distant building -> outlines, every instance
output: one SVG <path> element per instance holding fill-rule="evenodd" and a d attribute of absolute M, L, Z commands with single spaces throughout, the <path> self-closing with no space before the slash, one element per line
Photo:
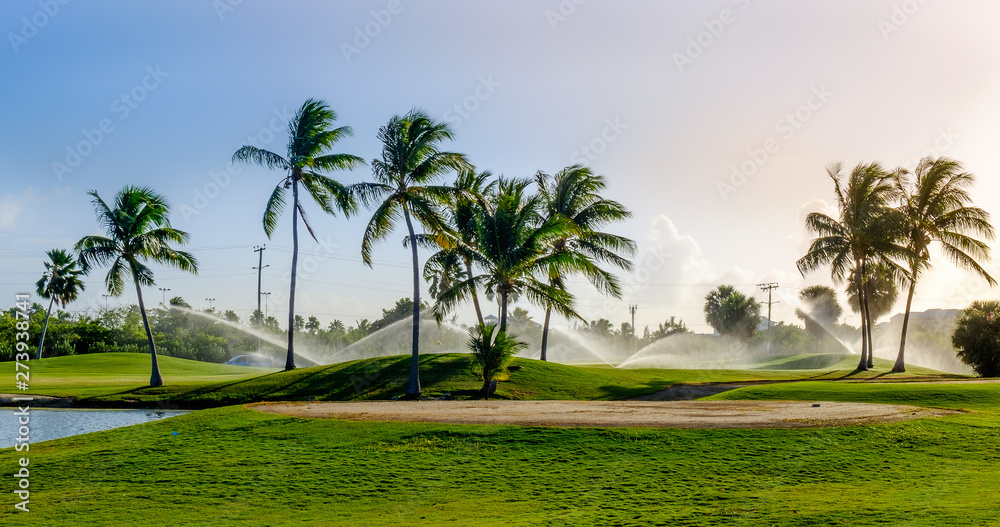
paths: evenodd
<path fill-rule="evenodd" d="M 910 312 L 910 321 L 933 321 L 937 320 L 944 321 L 949 321 L 959 316 L 960 310 L 956 309 L 932 309 L 921 312 Z M 902 324 L 904 314 L 900 313 L 890 317 L 889 323 L 894 325 L 898 324 Z"/>

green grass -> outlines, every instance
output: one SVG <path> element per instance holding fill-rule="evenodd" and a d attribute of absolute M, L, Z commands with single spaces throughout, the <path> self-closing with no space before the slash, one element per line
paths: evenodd
<path fill-rule="evenodd" d="M 500 393 L 509 398 L 617 398 L 682 382 L 826 378 L 848 382 L 813 381 L 757 386 L 720 394 L 712 399 L 777 399 L 885 402 L 973 410 L 956 416 L 880 425 L 814 429 L 727 430 L 559 428 L 313 420 L 264 414 L 239 406 L 204 410 L 158 422 L 35 444 L 31 446 L 31 514 L 15 512 L 11 494 L 0 511 L 0 526 L 172 525 L 482 526 L 589 525 L 888 525 L 921 526 L 997 524 L 995 505 L 1000 499 L 993 470 L 1000 458 L 1000 384 L 926 384 L 903 382 L 941 376 L 912 371 L 899 377 L 879 371 L 856 374 L 847 369 L 711 371 L 624 370 L 573 367 L 521 360 Z M 240 397 L 291 398 L 317 395 L 327 398 L 384 397 L 396 392 L 406 373 L 406 358 L 397 357 L 247 377 L 247 370 L 164 359 L 167 394 L 204 402 Z M 130 394 L 104 393 L 113 383 L 97 386 L 84 382 L 95 362 L 73 357 L 31 363 L 41 390 L 68 393 L 86 388 L 94 399 L 112 402 L 123 396 L 154 399 L 163 393 L 126 386 Z M 424 356 L 422 371 L 425 390 L 467 390 L 479 387 L 468 375 L 465 356 Z M 104 356 L 100 366 L 115 367 L 143 383 L 144 367 L 131 356 Z M 842 359 L 799 357 L 779 359 L 774 365 L 813 367 L 819 362 L 839 369 Z M 21 453 L 0 449 L 0 466 L 14 468 Z"/>
<path fill-rule="evenodd" d="M 968 382 L 951 384 L 935 383 L 928 384 L 906 383 L 848 383 L 802 382 L 797 383 L 764 385 L 737 389 L 706 398 L 714 400 L 804 400 L 858 402 L 926 406 L 950 409 L 964 409 L 995 413 L 1000 407 L 1000 383 L 980 383 Z"/>
<path fill-rule="evenodd" d="M 0 524 L 7 526 L 176 525 L 476 526 L 525 525 L 923 525 L 996 524 L 995 505 L 1000 499 L 993 468 L 1000 462 L 1000 425 L 995 419 L 967 415 L 883 425 L 819 429 L 749 430 L 593 429 L 357 422 L 301 419 L 263 414 L 237 406 L 203 411 L 163 421 L 32 445 L 32 513 L 16 513 L 9 504 L 0 509 Z M 0 465 L 14 468 L 18 454 L 9 449 L 0 452 Z"/>
<path fill-rule="evenodd" d="M 31 388 L 28 394 L 73 397 L 80 406 L 172 405 L 180 407 L 203 408 L 259 401 L 288 400 L 336 400 L 387 399 L 404 394 L 409 370 L 409 357 L 399 356 L 298 369 L 288 372 L 206 363 L 166 357 L 160 357 L 160 366 L 166 385 L 148 389 L 149 356 L 144 354 L 97 354 L 53 358 L 30 362 Z M 900 380 L 960 377 L 918 368 L 903 374 L 886 374 L 891 363 L 882 360 L 876 365 L 882 371 L 854 372 L 856 357 L 802 355 L 780 359 L 763 365 L 770 369 L 727 370 L 694 370 L 622 369 L 572 366 L 526 359 L 515 359 L 509 379 L 499 384 L 497 399 L 611 400 L 627 398 L 662 390 L 677 382 L 690 383 L 816 379 L 866 380 L 874 378 Z M 458 398 L 476 397 L 481 384 L 470 367 L 467 354 L 442 354 L 421 356 L 421 383 L 426 396 L 439 396 L 449 393 Z M 13 377 L 14 364 L 0 362 L 0 378 Z M 821 364 L 827 369 L 807 369 Z"/>

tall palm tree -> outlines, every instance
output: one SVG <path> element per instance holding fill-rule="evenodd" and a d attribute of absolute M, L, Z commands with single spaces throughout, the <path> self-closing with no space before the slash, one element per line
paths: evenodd
<path fill-rule="evenodd" d="M 606 225 L 631 217 L 631 212 L 618 202 L 600 196 L 607 186 L 605 178 L 580 165 L 572 165 L 561 170 L 553 177 L 541 172 L 536 175 L 536 183 L 544 202 L 544 216 L 551 218 L 566 218 L 571 227 L 565 235 L 553 240 L 550 249 L 552 253 L 567 256 L 561 259 L 563 266 L 552 265 L 548 271 L 549 285 L 564 289 L 566 277 L 572 274 L 582 274 L 601 292 L 615 298 L 621 298 L 621 291 L 617 278 L 611 273 L 599 267 L 598 263 L 608 263 L 624 271 L 632 270 L 632 262 L 618 253 L 632 256 L 637 246 L 633 240 L 601 231 Z M 547 305 L 542 334 L 540 359 L 546 360 L 547 340 L 552 308 Z"/>
<path fill-rule="evenodd" d="M 36 360 L 41 358 L 47 327 L 51 314 L 53 303 L 57 303 L 64 308 L 71 302 L 76 300 L 78 296 L 85 288 L 80 276 L 84 274 L 82 270 L 77 268 L 78 262 L 66 251 L 59 249 L 55 249 L 47 252 L 50 261 L 45 262 L 45 271 L 41 278 L 36 282 L 36 291 L 39 296 L 50 300 L 36 355 Z"/>
<path fill-rule="evenodd" d="M 873 348 L 874 350 L 873 330 L 874 324 L 881 318 L 890 313 L 898 298 L 900 288 L 906 279 L 897 269 L 880 262 L 872 266 L 864 266 L 862 272 L 863 280 L 863 294 L 866 302 L 865 323 L 866 334 L 869 350 L 867 361 L 868 369 L 874 367 Z M 848 302 L 853 312 L 861 314 L 860 298 L 853 287 L 848 286 L 846 292 L 848 296 Z"/>
<path fill-rule="evenodd" d="M 565 261 L 573 257 L 564 253 L 554 254 L 548 249 L 554 241 L 571 233 L 572 226 L 568 219 L 562 217 L 542 218 L 540 211 L 545 202 L 540 195 L 527 195 L 526 188 L 531 182 L 527 180 L 507 180 L 500 178 L 496 195 L 474 211 L 476 245 L 462 247 L 482 271 L 458 283 L 439 297 L 434 311 L 446 313 L 470 297 L 473 291 L 480 289 L 490 292 L 498 299 L 500 310 L 499 331 L 506 332 L 508 305 L 513 298 L 524 295 L 534 304 L 542 306 L 550 305 L 562 315 L 583 320 L 572 308 L 573 297 L 565 290 L 539 280 L 537 276 L 546 274 L 552 266 L 566 267 Z"/>
<path fill-rule="evenodd" d="M 963 171 L 959 162 L 944 157 L 935 159 L 925 158 L 919 162 L 912 180 L 899 176 L 896 180 L 902 199 L 900 210 L 905 218 L 906 238 L 912 253 L 909 263 L 910 278 L 898 355 L 892 371 L 905 372 L 904 352 L 910 312 L 917 280 L 930 265 L 929 245 L 933 242 L 938 242 L 945 256 L 959 267 L 972 272 L 986 279 L 990 285 L 996 285 L 996 280 L 988 274 L 979 262 L 989 258 L 989 245 L 976 237 L 984 238 L 988 241 L 995 237 L 988 213 L 981 208 L 970 206 L 971 200 L 968 191 L 975 179 L 973 175 Z"/>
<path fill-rule="evenodd" d="M 371 255 L 373 244 L 391 234 L 401 215 L 406 223 L 413 268 L 413 317 L 411 366 L 407 395 L 416 398 L 421 392 L 419 380 L 419 341 L 420 279 L 417 236 L 413 224 L 413 218 L 418 221 L 431 233 L 448 230 L 439 206 L 453 194 L 452 187 L 432 184 L 449 171 L 471 168 L 464 155 L 440 150 L 440 144 L 455 137 L 446 124 L 436 122 L 420 110 L 415 109 L 403 116 L 395 116 L 379 130 L 378 137 L 382 145 L 382 158 L 372 161 L 374 181 L 355 184 L 350 188 L 369 207 L 377 207 L 364 233 L 361 250 L 364 263 L 371 267 Z"/>
<path fill-rule="evenodd" d="M 881 263 L 906 273 L 893 259 L 904 259 L 910 252 L 900 244 L 901 223 L 900 215 L 889 206 L 899 194 L 892 177 L 878 163 L 858 164 L 845 179 L 841 172 L 842 168 L 839 163 L 829 167 L 826 172 L 833 182 L 839 214 L 839 220 L 822 213 L 810 213 L 806 219 L 806 226 L 818 235 L 811 244 L 806 254 L 796 262 L 802 276 L 829 263 L 831 267 L 831 277 L 838 283 L 850 279 L 859 295 L 862 315 L 862 349 L 858 369 L 867 371 L 869 358 L 868 319 L 868 305 L 863 282 L 863 270 L 865 266 Z"/>
<path fill-rule="evenodd" d="M 469 276 L 464 268 L 461 255 L 457 250 L 442 249 L 430 257 L 425 263 L 423 271 L 423 278 L 429 282 L 429 295 L 436 300 L 444 292 L 451 288 L 453 284 L 465 279 Z"/>
<path fill-rule="evenodd" d="M 456 191 L 454 196 L 452 221 L 459 243 L 454 244 L 457 252 L 461 252 L 461 247 L 476 245 L 475 237 L 476 233 L 475 212 L 485 206 L 485 200 L 496 191 L 497 182 L 490 171 L 476 172 L 472 170 L 460 171 L 454 185 Z M 470 293 L 480 327 L 485 324 L 477 292 L 474 288 Z M 468 253 L 461 253 L 467 277 L 473 276 L 473 258 Z"/>
<path fill-rule="evenodd" d="M 151 387 L 160 386 L 163 382 L 158 366 L 156 351 L 144 304 L 141 287 L 155 285 L 153 271 L 145 264 L 150 261 L 197 274 L 197 262 L 191 254 L 171 248 L 170 243 L 185 244 L 189 238 L 188 233 L 172 228 L 168 219 L 169 205 L 166 199 L 147 187 L 126 186 L 117 193 L 112 208 L 93 190 L 89 191 L 98 221 L 107 236 L 85 236 L 75 244 L 84 273 L 94 266 L 110 267 L 105 282 L 108 292 L 114 296 L 119 296 L 123 293 L 126 281 L 130 278 L 134 283 L 152 360 Z"/>
<path fill-rule="evenodd" d="M 295 298 L 298 249 L 298 218 L 300 217 L 314 241 L 316 236 L 306 217 L 305 210 L 299 198 L 300 185 L 324 212 L 335 216 L 338 209 L 347 217 L 356 210 L 356 204 L 346 186 L 323 174 L 339 170 L 348 170 L 364 164 L 364 159 L 354 155 L 328 152 L 336 142 L 353 134 L 350 127 L 331 128 L 338 117 L 322 100 L 308 99 L 297 111 L 288 128 L 287 158 L 267 150 L 248 145 L 243 146 L 234 153 L 232 161 L 247 163 L 284 171 L 285 175 L 274 189 L 267 203 L 262 220 L 265 233 L 270 239 L 275 229 L 280 215 L 287 203 L 287 190 L 292 189 L 292 231 L 293 245 L 289 296 L 287 349 L 285 371 L 294 369 Z"/>

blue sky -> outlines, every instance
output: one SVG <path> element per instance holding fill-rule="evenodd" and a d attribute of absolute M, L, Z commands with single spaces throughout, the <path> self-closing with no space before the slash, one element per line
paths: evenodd
<path fill-rule="evenodd" d="M 628 304 L 638 304 L 639 328 L 676 316 L 703 331 L 702 299 L 712 286 L 726 281 L 762 298 L 754 283 L 778 280 L 781 294 L 793 296 L 806 284 L 830 282 L 825 272 L 801 278 L 793 266 L 808 242 L 801 218 L 832 203 L 832 188 L 823 171 L 830 162 L 880 161 L 888 166 L 907 165 L 926 151 L 954 157 L 980 178 L 972 196 L 988 211 L 1000 214 L 1000 162 L 994 154 L 1000 135 L 1000 36 L 993 30 L 1000 8 L 995 2 L 713 0 L 704 2 L 443 1 L 293 2 L 183 1 L 128 3 L 51 0 L 0 3 L 0 67 L 4 76 L 0 132 L 0 299 L 30 288 L 42 269 L 43 252 L 97 231 L 86 190 L 109 197 L 124 184 L 150 185 L 172 201 L 174 226 L 189 231 L 202 271 L 198 277 L 158 268 L 156 282 L 200 308 L 215 297 L 215 306 L 247 315 L 256 303 L 255 246 L 266 243 L 264 289 L 273 292 L 268 312 L 282 318 L 290 259 L 290 216 L 285 216 L 274 239 L 267 240 L 259 223 L 264 204 L 280 174 L 228 164 L 233 151 L 247 142 L 282 152 L 287 118 L 307 97 L 324 98 L 354 132 L 338 149 L 370 160 L 379 154 L 376 132 L 391 117 L 417 106 L 453 125 L 457 140 L 449 148 L 466 153 L 478 167 L 515 178 L 584 161 L 611 181 L 607 195 L 628 205 L 636 215 L 614 229 L 637 240 L 640 250 L 638 272 L 625 277 L 627 297 L 610 303 L 579 283 L 580 311 L 589 319 L 628 320 Z M 409 296 L 409 261 L 399 233 L 376 250 L 373 270 L 359 263 L 360 238 L 368 216 L 329 218 L 310 208 L 320 244 L 303 237 L 297 312 L 323 320 L 374 318 L 397 298 Z M 956 307 L 997 294 L 940 261 L 918 290 L 915 308 Z M 77 310 L 103 305 L 101 274 L 93 274 Z M 779 295 L 775 318 L 793 321 L 790 299 Z M 335 175 L 345 184 L 369 178 L 368 168 Z"/>

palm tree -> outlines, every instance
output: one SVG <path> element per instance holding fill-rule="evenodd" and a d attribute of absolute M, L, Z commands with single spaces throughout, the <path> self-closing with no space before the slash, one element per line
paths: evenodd
<path fill-rule="evenodd" d="M 904 352 L 910 312 L 917 280 L 925 269 L 930 267 L 929 245 L 937 240 L 946 257 L 959 267 L 985 278 L 990 285 L 996 285 L 996 280 L 988 274 L 978 261 L 989 259 L 989 244 L 973 236 L 993 240 L 994 230 L 990 222 L 988 213 L 981 208 L 970 206 L 971 200 L 967 190 L 974 182 L 974 175 L 963 171 L 959 162 L 946 158 L 924 158 L 918 164 L 912 181 L 901 176 L 896 179 L 899 191 L 902 195 L 901 212 L 905 218 L 906 236 L 912 254 L 909 263 L 910 279 L 903 321 L 899 352 L 892 371 L 905 372 Z"/>
<path fill-rule="evenodd" d="M 802 319 L 807 332 L 815 338 L 818 347 L 821 338 L 831 334 L 830 329 L 842 316 L 843 310 L 837 299 L 836 290 L 827 286 L 815 285 L 804 288 L 799 294 L 800 306 L 795 309 L 795 313 L 798 318 Z"/>
<path fill-rule="evenodd" d="M 898 242 L 901 231 L 901 216 L 888 205 L 899 195 L 892 178 L 878 163 L 858 164 L 844 182 L 841 172 L 842 168 L 839 163 L 829 167 L 826 172 L 833 182 L 839 213 L 839 220 L 822 213 L 810 213 L 806 219 L 806 227 L 818 234 L 805 255 L 796 262 L 801 275 L 827 264 L 831 265 L 831 277 L 839 284 L 850 276 L 859 295 L 862 315 L 862 349 L 858 370 L 868 370 L 869 341 L 867 329 L 868 304 L 863 285 L 863 268 L 880 262 L 906 274 L 893 260 L 905 258 L 910 252 Z"/>
<path fill-rule="evenodd" d="M 169 205 L 165 198 L 146 187 L 127 186 L 118 192 L 112 208 L 93 190 L 89 191 L 98 221 L 107 236 L 85 236 L 75 245 L 84 273 L 94 266 L 110 267 L 105 282 L 108 292 L 114 296 L 119 296 L 123 293 L 126 281 L 130 278 L 135 285 L 140 311 L 149 345 L 152 363 L 150 387 L 163 385 L 158 366 L 156 351 L 144 304 L 141 287 L 155 285 L 152 269 L 145 264 L 150 261 L 197 274 L 197 262 L 191 254 L 170 247 L 170 242 L 182 244 L 189 240 L 188 233 L 172 228 L 168 219 Z"/>
<path fill-rule="evenodd" d="M 549 249 L 554 241 L 569 234 L 573 228 L 568 220 L 560 217 L 542 218 L 539 212 L 544 203 L 541 196 L 525 194 L 526 187 L 532 183 L 528 180 L 508 180 L 500 178 L 496 195 L 474 210 L 475 237 L 476 245 L 464 245 L 462 251 L 475 262 L 482 272 L 456 284 L 438 298 L 434 311 L 446 313 L 471 296 L 472 292 L 481 289 L 491 293 L 499 302 L 500 314 L 499 331 L 506 332 L 508 305 L 511 300 L 523 294 L 533 303 L 543 306 L 550 305 L 564 316 L 582 319 L 572 308 L 572 296 L 563 289 L 538 280 L 537 276 L 547 273 L 553 265 L 564 266 L 564 261 L 571 257 L 565 254 L 553 254 Z"/>
<path fill-rule="evenodd" d="M 324 212 L 335 216 L 338 209 L 347 217 L 357 208 L 355 202 L 346 186 L 322 174 L 340 170 L 352 169 L 365 163 L 363 159 L 354 155 L 328 153 L 335 143 L 353 133 L 350 127 L 331 128 L 337 117 L 335 112 L 321 100 L 308 99 L 298 110 L 288 127 L 289 139 L 286 158 L 267 150 L 248 145 L 242 147 L 233 154 L 233 161 L 254 164 L 268 168 L 281 170 L 286 173 L 274 189 L 267 203 L 262 220 L 265 233 L 270 238 L 276 228 L 279 216 L 286 206 L 288 188 L 292 190 L 292 230 L 293 246 L 291 268 L 288 320 L 288 341 L 285 370 L 294 369 L 295 299 L 298 246 L 298 230 L 297 219 L 301 218 L 309 233 L 315 241 L 316 237 L 306 217 L 305 210 L 299 198 L 300 185 Z"/>
<path fill-rule="evenodd" d="M 748 341 L 753 335 L 761 321 L 760 314 L 760 305 L 756 300 L 741 293 L 732 286 L 728 285 L 720 285 L 706 296 L 706 303 L 704 309 L 707 323 L 721 335 L 734 336 L 744 341 Z"/>
<path fill-rule="evenodd" d="M 429 293 L 432 298 L 436 299 L 445 291 L 451 288 L 453 284 L 465 279 L 469 276 L 464 268 L 461 254 L 457 250 L 442 249 L 428 258 L 424 265 L 423 278 L 429 282 Z"/>
<path fill-rule="evenodd" d="M 874 366 L 873 355 L 874 344 L 873 331 L 874 324 L 882 317 L 890 313 L 897 300 L 900 286 L 907 279 L 896 269 L 888 266 L 883 263 L 879 263 L 871 267 L 866 267 L 863 271 L 863 293 L 866 300 L 866 316 L 865 323 L 866 335 L 869 346 L 867 365 L 869 369 Z M 848 302 L 853 312 L 861 313 L 859 298 L 856 290 L 849 285 L 846 291 L 848 298 Z"/>
<path fill-rule="evenodd" d="M 411 250 L 413 270 L 413 308 L 412 357 L 407 396 L 416 397 L 421 393 L 419 379 L 419 340 L 420 280 L 417 237 L 413 224 L 413 217 L 432 233 L 448 230 L 439 207 L 453 194 L 452 187 L 432 184 L 450 170 L 467 170 L 470 166 L 464 155 L 439 150 L 440 143 L 453 139 L 453 134 L 446 124 L 436 122 L 420 110 L 414 109 L 404 116 L 395 116 L 379 130 L 378 137 L 382 145 L 382 158 L 372 161 L 374 181 L 355 184 L 351 188 L 369 208 L 378 205 L 364 233 L 361 250 L 364 263 L 371 267 L 371 254 L 374 243 L 387 237 L 395 228 L 400 216 L 404 219 L 408 232 L 408 243 Z"/>
<path fill-rule="evenodd" d="M 553 254 L 566 256 L 560 259 L 561 265 L 552 265 L 548 271 L 549 285 L 564 289 L 566 276 L 581 273 L 601 292 L 615 298 L 621 298 L 621 290 L 616 277 L 598 266 L 597 263 L 609 263 L 625 271 L 632 270 L 632 262 L 618 253 L 625 253 L 628 257 L 635 253 L 636 245 L 631 239 L 600 231 L 607 224 L 630 218 L 632 213 L 618 202 L 602 198 L 600 194 L 607 187 L 605 178 L 580 165 L 574 165 L 558 171 L 553 177 L 541 172 L 535 175 L 540 194 L 544 198 L 545 217 L 567 219 L 572 226 L 565 235 L 553 240 L 550 249 Z M 547 305 L 542 334 L 540 359 L 546 361 L 547 341 L 552 306 Z"/>
<path fill-rule="evenodd" d="M 36 282 L 36 291 L 39 296 L 50 300 L 35 359 L 41 359 L 47 328 L 53 305 L 56 301 L 64 308 L 71 302 L 76 300 L 78 295 L 86 288 L 80 278 L 84 271 L 77 268 L 78 262 L 66 251 L 59 249 L 55 249 L 47 252 L 50 261 L 44 263 L 45 271 L 41 278 Z"/>
<path fill-rule="evenodd" d="M 470 358 L 476 372 L 480 375 L 484 382 L 481 391 L 484 398 L 488 399 L 491 392 L 493 382 L 504 373 L 515 355 L 520 351 L 527 347 L 526 343 L 516 340 L 503 331 L 496 331 L 497 327 L 493 324 L 476 325 L 469 331 L 470 337 L 468 344 L 471 353 Z"/>
<path fill-rule="evenodd" d="M 473 258 L 467 253 L 461 251 L 462 246 L 473 246 L 477 243 L 475 239 L 476 231 L 476 211 L 485 207 L 485 200 L 496 191 L 497 180 L 493 179 L 492 173 L 488 171 L 478 172 L 474 170 L 464 170 L 459 172 L 454 184 L 455 190 L 453 205 L 454 211 L 451 218 L 457 242 L 442 249 L 460 253 L 465 269 L 466 278 L 473 276 Z M 479 325 L 483 325 L 484 321 L 477 290 L 473 289 L 470 293 Z"/>

